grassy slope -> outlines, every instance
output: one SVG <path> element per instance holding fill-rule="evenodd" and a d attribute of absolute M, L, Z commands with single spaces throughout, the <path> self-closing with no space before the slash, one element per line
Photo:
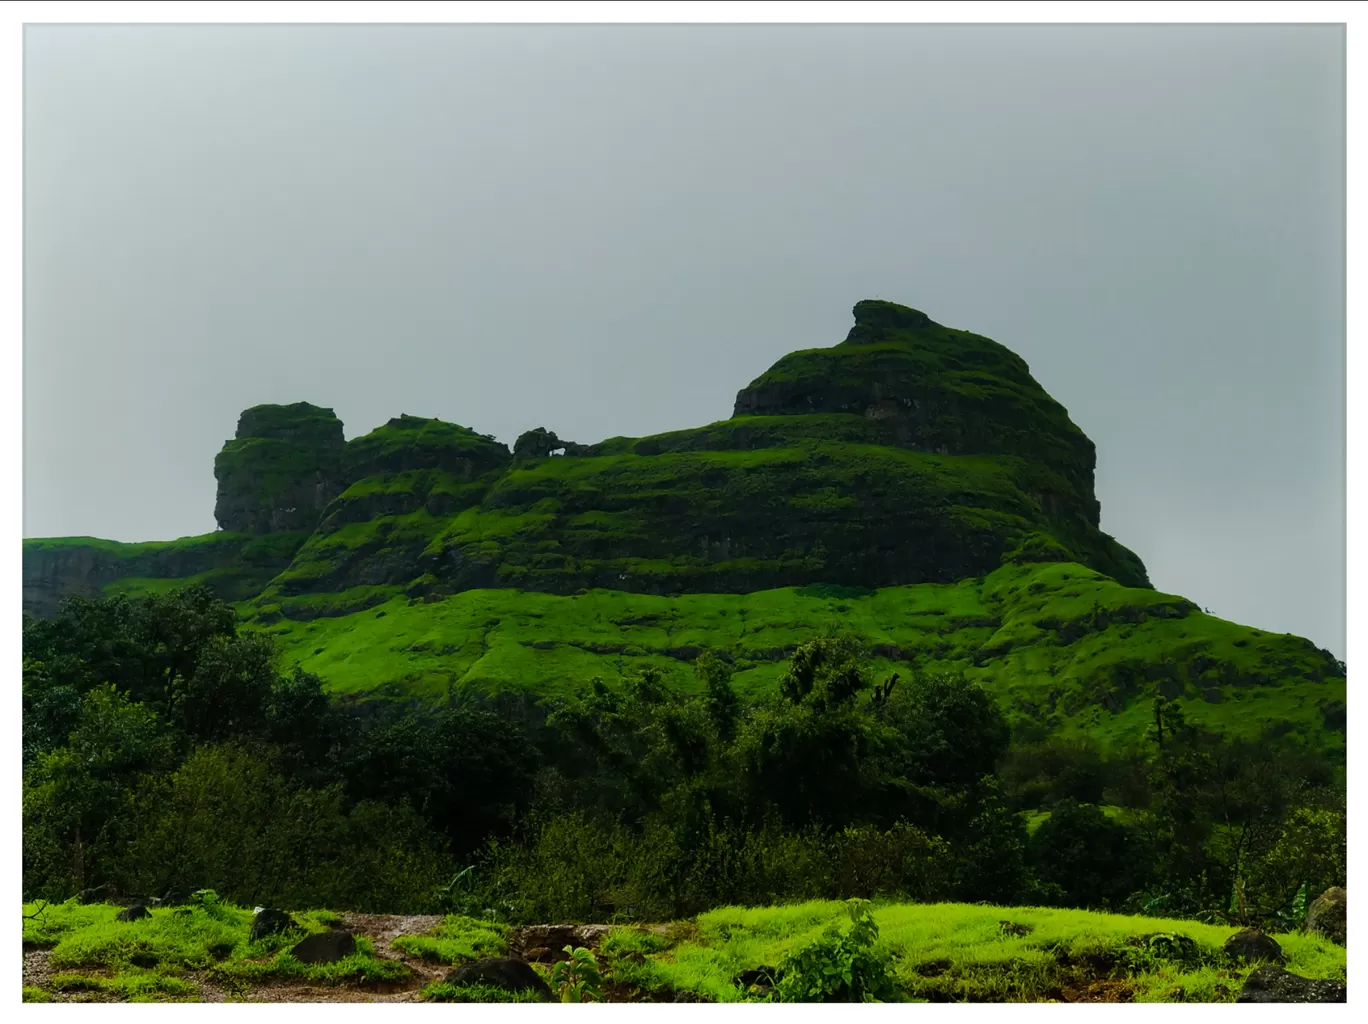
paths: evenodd
<path fill-rule="evenodd" d="M 338 692 L 361 692 L 393 682 L 421 692 L 440 693 L 450 686 L 564 695 L 596 674 L 613 683 L 643 665 L 657 666 L 680 689 L 695 686 L 690 661 L 706 647 L 733 659 L 736 685 L 744 695 L 764 694 L 782 671 L 788 648 L 830 627 L 854 631 L 868 642 L 878 672 L 960 670 L 991 687 L 1011 719 L 1055 731 L 1087 731 L 1106 744 L 1143 734 L 1149 711 L 1145 698 L 1159 691 L 1188 698 L 1191 718 L 1246 735 L 1279 721 L 1317 735 L 1327 747 L 1343 745 L 1343 733 L 1333 727 L 1346 695 L 1344 681 L 1332 659 L 1301 638 L 1264 632 L 1206 615 L 1182 598 L 1119 585 L 1073 562 L 1005 566 L 985 578 L 946 585 L 926 584 L 862 592 L 833 587 L 790 588 L 743 595 L 697 594 L 664 597 L 600 590 L 569 596 L 502 590 L 469 591 L 432 601 L 383 590 L 364 592 L 382 603 L 368 611 L 305 622 L 282 620 L 265 627 L 280 638 L 290 660 L 318 674 Z"/>
<path fill-rule="evenodd" d="M 1221 945 L 1237 928 L 1169 919 L 1153 919 L 1071 910 L 947 904 L 925 905 L 885 904 L 874 911 L 881 938 L 893 953 L 897 982 L 910 997 L 930 1000 L 1029 1001 L 1060 997 L 1062 990 L 1086 987 L 1100 981 L 1112 987 L 1111 998 L 1139 1001 L 1232 1001 L 1253 965 L 1235 965 L 1220 956 Z M 648 959 L 634 969 L 636 983 L 650 986 L 669 985 L 724 1002 L 747 998 L 735 979 L 743 971 L 777 966 L 784 956 L 818 938 L 827 926 L 844 921 L 843 904 L 820 901 L 785 907 L 716 909 L 697 918 L 698 938 L 652 954 L 650 938 L 623 929 L 608 946 L 648 953 Z M 1281 933 L 1275 937 L 1288 957 L 1287 969 L 1302 976 L 1345 980 L 1346 950 L 1314 935 Z M 1155 935 L 1185 936 L 1195 942 L 1196 954 L 1185 963 L 1159 958 L 1144 938 Z M 1003 933 L 1002 921 L 1030 929 L 1026 936 Z"/>

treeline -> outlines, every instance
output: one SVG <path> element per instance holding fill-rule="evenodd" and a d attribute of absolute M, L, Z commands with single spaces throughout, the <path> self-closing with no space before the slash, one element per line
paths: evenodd
<path fill-rule="evenodd" d="M 490 700 L 467 694 L 426 702 L 387 696 L 330 701 L 317 676 L 284 671 L 270 636 L 238 629 L 233 610 L 199 587 L 164 596 L 69 602 L 55 620 L 24 619 L 23 719 L 24 897 L 62 900 L 101 884 L 152 897 L 174 886 L 210 887 L 241 905 L 318 906 L 396 913 L 446 910 L 518 920 L 671 919 L 727 903 L 766 904 L 808 898 L 888 897 L 1058 905 L 1257 920 L 1297 914 L 1300 894 L 1345 882 L 1344 768 L 1287 736 L 1235 742 L 1189 725 L 1176 702 L 1157 700 L 1150 729 L 1126 750 L 1103 752 L 1086 739 L 1014 737 L 989 693 L 958 676 L 871 679 L 854 639 L 819 636 L 796 650 L 774 694 L 750 703 L 737 697 L 727 664 L 706 653 L 696 659 L 697 692 L 681 695 L 648 669 L 614 690 L 593 679 L 574 700 Z"/>

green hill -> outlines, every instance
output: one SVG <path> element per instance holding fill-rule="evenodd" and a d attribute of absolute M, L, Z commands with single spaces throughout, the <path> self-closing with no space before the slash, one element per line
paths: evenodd
<path fill-rule="evenodd" d="M 832 625 L 860 634 L 887 672 L 953 668 L 984 680 L 1021 727 L 1121 737 L 1141 727 L 1145 699 L 1155 693 L 1192 698 L 1194 716 L 1242 734 L 1280 723 L 1328 747 L 1343 748 L 1345 668 L 1306 640 L 1249 629 L 1205 615 L 1190 601 L 1152 591 L 1141 560 L 1100 530 L 1092 443 L 1006 347 L 890 302 L 857 304 L 854 326 L 842 344 L 793 352 L 738 393 L 733 418 L 701 428 L 583 445 L 538 428 L 509 448 L 464 426 L 405 415 L 348 442 L 333 411 L 304 403 L 248 409 L 216 460 L 218 533 L 163 543 L 129 545 L 78 537 L 24 541 L 24 607 L 48 615 L 66 594 L 137 594 L 205 581 L 337 691 L 360 692 L 390 683 L 428 692 L 461 687 L 559 693 L 595 674 L 611 681 L 651 663 L 682 687 L 694 685 L 688 663 L 705 648 L 732 662 L 742 691 L 768 687 L 796 643 Z"/>

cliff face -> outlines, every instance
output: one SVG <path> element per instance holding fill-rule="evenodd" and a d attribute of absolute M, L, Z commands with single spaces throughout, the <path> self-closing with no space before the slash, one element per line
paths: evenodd
<path fill-rule="evenodd" d="M 1101 513 L 1094 492 L 1095 447 L 1064 411 L 1030 375 L 1026 363 L 1005 347 L 984 337 L 938 325 L 923 313 L 888 302 L 864 301 L 854 307 L 855 324 L 844 342 L 833 348 L 791 352 L 737 395 L 734 416 L 809 416 L 822 413 L 851 414 L 879 423 L 885 442 L 919 451 L 955 455 L 1015 455 L 1058 477 L 1035 495 L 1041 503 L 1060 513 L 1080 515 L 1096 527 Z"/>
<path fill-rule="evenodd" d="M 262 534 L 314 529 L 326 506 L 343 490 L 342 455 L 344 448 L 343 425 L 331 410 L 301 403 L 287 406 L 262 405 L 242 412 L 234 440 L 226 442 L 213 466 L 218 485 L 215 515 L 221 530 L 235 533 Z"/>
<path fill-rule="evenodd" d="M 1030 375 L 1024 361 L 996 342 L 936 324 L 922 312 L 873 300 L 855 306 L 855 323 L 844 343 L 791 353 L 738 394 L 733 418 L 710 426 L 639 439 L 616 438 L 586 447 L 539 428 L 520 437 L 517 452 L 464 426 L 405 415 L 347 443 L 333 410 L 306 404 L 249 408 L 216 460 L 217 518 L 225 535 L 279 539 L 272 560 L 258 560 L 252 577 L 280 565 L 253 604 L 263 614 L 309 617 L 343 612 L 405 590 L 433 597 L 472 588 L 511 587 L 555 593 L 601 588 L 656 594 L 695 592 L 736 593 L 819 582 L 870 588 L 981 577 L 1026 549 L 1047 549 L 1134 586 L 1149 586 L 1141 560 L 1099 531 L 1092 444 Z M 35 608 L 63 589 L 107 590 L 129 574 L 129 562 L 81 554 L 68 570 L 26 549 L 26 586 Z M 226 574 L 233 567 L 188 565 L 188 574 Z M 164 564 L 148 575 L 170 579 Z"/>

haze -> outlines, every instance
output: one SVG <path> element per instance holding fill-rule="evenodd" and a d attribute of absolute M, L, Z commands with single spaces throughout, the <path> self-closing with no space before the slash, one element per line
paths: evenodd
<path fill-rule="evenodd" d="M 122 540 L 166 539 L 214 530 L 212 460 L 245 406 L 305 400 L 336 409 L 352 438 L 403 412 L 453 420 L 508 441 L 540 424 L 580 443 L 694 426 L 729 416 L 736 392 L 786 351 L 840 342 L 857 299 L 886 297 L 1009 345 L 1097 445 L 1103 527 L 1143 557 L 1154 584 L 1241 623 L 1302 635 L 1344 656 L 1344 35 L 1341 26 L 28 26 L 25 56 L 25 536 L 91 535 Z"/>

